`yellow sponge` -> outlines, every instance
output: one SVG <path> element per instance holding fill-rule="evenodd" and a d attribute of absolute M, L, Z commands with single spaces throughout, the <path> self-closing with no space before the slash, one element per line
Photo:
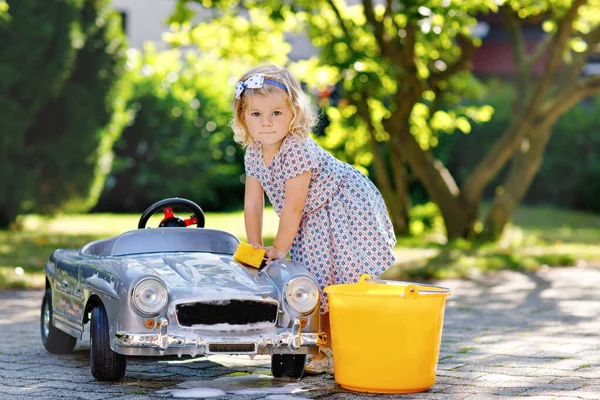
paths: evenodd
<path fill-rule="evenodd" d="M 266 250 L 262 249 L 255 248 L 248 243 L 241 241 L 236 251 L 233 256 L 234 260 L 242 264 L 259 269 L 264 267 L 263 261 L 266 254 Z"/>

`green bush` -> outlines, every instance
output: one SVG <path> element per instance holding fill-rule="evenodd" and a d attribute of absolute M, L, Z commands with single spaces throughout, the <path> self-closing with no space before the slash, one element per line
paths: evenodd
<path fill-rule="evenodd" d="M 134 116 L 115 146 L 116 157 L 113 170 L 97 206 L 96 211 L 127 212 L 139 212 L 157 200 L 168 197 L 184 197 L 196 201 L 204 210 L 228 210 L 241 207 L 243 203 L 243 151 L 233 140 L 233 135 L 228 123 L 231 115 L 229 102 L 232 89 L 228 82 L 230 76 L 225 62 L 206 57 L 200 58 L 193 53 L 185 54 L 178 50 L 157 52 L 149 44 L 142 53 L 132 54 L 130 61 L 134 67 L 134 93 L 127 106 Z"/>
<path fill-rule="evenodd" d="M 413 206 L 410 210 L 409 217 L 410 215 L 409 230 L 410 234 L 414 236 L 421 237 L 424 235 L 432 233 L 439 233 L 444 231 L 444 223 L 438 205 L 432 202 Z"/>
<path fill-rule="evenodd" d="M 3 128 L 0 137 L 0 169 L 8 171 L 0 182 L 0 226 L 6 226 L 21 212 L 35 211 L 44 213 L 67 208 L 78 210 L 89 208 L 95 201 L 111 163 L 111 147 L 125 121 L 123 97 L 127 92 L 121 81 L 124 70 L 126 44 L 118 16 L 112 13 L 109 0 L 89 2 L 74 0 L 39 1 L 33 0 L 0 2 L 0 8 L 5 14 L 0 15 L 0 116 Z"/>
<path fill-rule="evenodd" d="M 549 203 L 554 205 L 588 211 L 600 212 L 600 146 L 600 123 L 598 119 L 600 112 L 600 96 L 595 96 L 587 99 L 564 115 L 557 123 L 548 145 L 541 170 L 533 182 L 526 200 L 531 203 Z"/>

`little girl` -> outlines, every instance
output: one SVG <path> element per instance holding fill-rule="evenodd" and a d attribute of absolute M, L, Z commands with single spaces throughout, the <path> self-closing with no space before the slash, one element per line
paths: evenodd
<path fill-rule="evenodd" d="M 249 243 L 262 248 L 262 223 L 265 192 L 280 218 L 278 230 L 272 246 L 264 247 L 267 252 L 268 261 L 285 258 L 289 251 L 292 261 L 304 264 L 316 279 L 321 291 L 321 328 L 331 339 L 327 296 L 322 290 L 329 285 L 357 282 L 362 273 L 367 273 L 374 277 L 386 270 L 394 261 L 392 250 L 396 241 L 383 198 L 370 180 L 355 168 L 336 159 L 309 137 L 316 120 L 307 95 L 303 92 L 299 83 L 288 70 L 271 65 L 254 68 L 244 75 L 236 85 L 232 125 L 235 140 L 246 148 L 245 161 L 246 178 L 244 212 L 246 232 Z M 310 373 L 333 372 L 331 350 L 322 347 L 322 352 L 312 357 L 305 370 Z"/>

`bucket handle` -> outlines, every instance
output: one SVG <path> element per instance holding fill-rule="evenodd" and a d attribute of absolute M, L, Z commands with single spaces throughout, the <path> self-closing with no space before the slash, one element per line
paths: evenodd
<path fill-rule="evenodd" d="M 419 289 L 415 284 L 411 283 L 407 283 L 402 296 L 406 299 L 415 299 L 419 297 Z M 367 283 L 381 283 L 378 281 L 372 279 L 370 275 L 364 273 L 359 279 L 359 283 L 363 284 Z M 386 283 L 384 280 L 382 283 Z"/>
<path fill-rule="evenodd" d="M 405 297 L 407 297 L 406 293 L 409 288 L 414 288 L 414 292 L 417 294 L 414 297 L 418 296 L 419 293 L 424 294 L 450 294 L 450 289 L 445 287 L 437 286 L 428 284 L 420 283 L 417 285 L 423 290 L 419 290 L 415 284 L 411 282 L 401 281 L 394 281 L 388 280 L 374 279 L 368 274 L 362 274 L 360 278 L 358 283 L 364 284 L 365 283 L 372 283 L 394 285 L 406 285 L 405 292 Z M 431 288 L 432 290 L 423 289 L 424 288 Z M 409 294 L 413 292 L 409 292 Z"/>

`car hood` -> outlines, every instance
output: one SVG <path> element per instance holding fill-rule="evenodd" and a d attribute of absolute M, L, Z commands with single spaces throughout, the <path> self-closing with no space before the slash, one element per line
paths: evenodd
<path fill-rule="evenodd" d="M 276 296 L 279 291 L 267 274 L 253 268 L 243 266 L 232 259 L 231 255 L 218 255 L 207 253 L 177 253 L 169 254 L 163 253 L 138 256 L 135 263 L 129 263 L 128 269 L 134 269 L 146 275 L 151 274 L 159 277 L 167 286 L 171 290 L 193 294 L 200 294 L 214 298 L 232 298 L 242 294 L 247 295 Z"/>

